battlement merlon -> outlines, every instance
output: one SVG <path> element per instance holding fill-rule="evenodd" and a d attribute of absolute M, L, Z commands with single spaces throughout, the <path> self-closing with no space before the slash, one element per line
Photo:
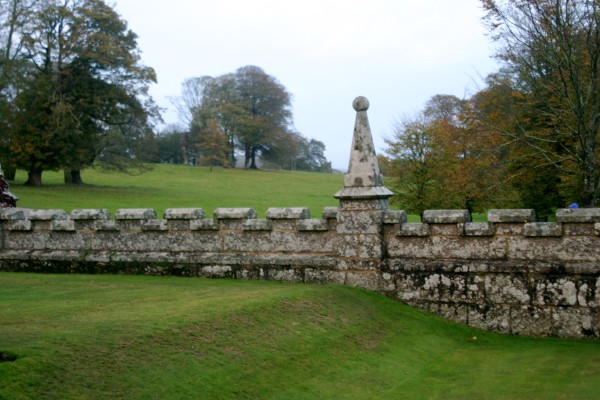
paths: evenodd
<path fill-rule="evenodd" d="M 353 107 L 357 113 L 356 117 L 351 151 L 350 156 L 348 171 L 344 178 L 344 188 L 336 193 L 334 197 L 343 200 L 386 200 L 394 194 L 384 186 L 383 177 L 380 171 L 368 119 L 367 111 L 369 107 L 369 101 L 365 97 L 359 96 L 353 102 Z"/>

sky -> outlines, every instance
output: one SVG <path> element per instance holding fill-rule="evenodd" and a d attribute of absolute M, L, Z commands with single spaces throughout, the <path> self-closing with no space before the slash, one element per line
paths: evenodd
<path fill-rule="evenodd" d="M 335 168 L 345 171 L 348 165 L 355 115 L 351 102 L 358 96 L 366 96 L 370 103 L 368 114 L 377 153 L 385 153 L 384 138 L 393 136 L 394 128 L 402 118 L 414 115 L 421 110 L 428 99 L 437 94 L 446 94 L 464 98 L 481 88 L 483 77 L 498 69 L 493 57 L 494 47 L 481 21 L 483 14 L 479 0 L 264 0 L 113 0 L 117 11 L 137 36 L 143 64 L 155 68 L 158 83 L 151 86 L 150 92 L 157 104 L 165 109 L 163 116 L 165 124 L 181 122 L 170 99 L 181 94 L 181 84 L 187 78 L 202 76 L 219 76 L 248 65 L 258 66 L 281 83 L 291 95 L 295 130 L 307 137 L 322 141 L 326 146 L 326 156 Z"/>

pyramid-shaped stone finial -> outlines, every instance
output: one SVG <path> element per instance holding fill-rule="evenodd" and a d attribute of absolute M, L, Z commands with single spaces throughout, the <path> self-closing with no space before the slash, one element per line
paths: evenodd
<path fill-rule="evenodd" d="M 344 178 L 344 188 L 334 195 L 337 199 L 386 199 L 394 195 L 391 191 L 384 187 L 383 181 L 383 177 L 380 171 L 368 119 L 367 111 L 369 107 L 369 101 L 365 97 L 359 96 L 353 102 L 353 106 L 357 113 L 348 171 Z"/>

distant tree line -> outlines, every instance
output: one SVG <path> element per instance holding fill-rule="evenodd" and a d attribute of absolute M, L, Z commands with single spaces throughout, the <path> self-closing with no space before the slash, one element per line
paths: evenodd
<path fill-rule="evenodd" d="M 457 208 L 480 211 L 490 207 L 533 207 L 543 219 L 557 207 L 577 203 L 581 206 L 596 207 L 600 194 L 600 172 L 598 143 L 600 131 L 600 3 L 596 1 L 544 0 L 482 0 L 490 33 L 499 44 L 497 56 L 502 68 L 487 77 L 485 87 L 467 99 L 444 95 L 433 96 L 419 114 L 406 117 L 397 124 L 395 134 L 387 140 L 386 155 L 381 160 L 391 185 L 396 191 L 395 201 L 410 212 L 421 213 L 426 209 Z"/>
<path fill-rule="evenodd" d="M 307 138 L 293 129 L 291 96 L 280 82 L 257 66 L 244 66 L 234 72 L 216 77 L 205 76 L 186 79 L 182 85 L 182 94 L 173 100 L 185 125 L 179 128 L 171 127 L 157 137 L 159 145 L 159 161 L 191 164 L 202 163 L 210 165 L 235 166 L 240 153 L 244 160 L 244 167 L 252 169 L 258 168 L 259 162 L 271 168 L 325 172 L 331 172 L 331 164 L 324 156 L 325 146 L 321 141 Z"/>
<path fill-rule="evenodd" d="M 182 95 L 176 102 L 185 119 L 186 127 L 170 126 L 157 133 L 156 126 L 161 120 L 158 108 L 148 94 L 148 86 L 156 81 L 155 71 L 141 64 L 136 34 L 127 28 L 127 24 L 104 0 L 0 0 L 0 161 L 8 179 L 14 178 L 16 168 L 28 171 L 27 185 L 42 185 L 42 172 L 48 170 L 65 170 L 65 182 L 82 183 L 81 171 L 91 166 L 126 171 L 145 170 L 149 161 L 235 167 L 238 154 L 243 154 L 247 168 L 258 168 L 259 162 L 267 167 L 327 172 L 332 170 L 324 155 L 325 147 L 322 142 L 306 138 L 293 129 L 290 95 L 278 81 L 258 67 L 248 66 L 218 77 L 191 78 L 184 82 Z"/>
<path fill-rule="evenodd" d="M 28 171 L 28 185 L 42 185 L 42 171 L 64 169 L 66 179 L 76 183 L 81 183 L 81 169 L 96 165 L 123 170 L 144 165 L 148 139 L 152 139 L 152 121 L 160 118 L 157 108 L 147 93 L 148 85 L 156 81 L 154 70 L 141 64 L 135 35 L 115 11 L 102 0 L 0 0 L 0 161 L 7 172 L 19 168 Z"/>

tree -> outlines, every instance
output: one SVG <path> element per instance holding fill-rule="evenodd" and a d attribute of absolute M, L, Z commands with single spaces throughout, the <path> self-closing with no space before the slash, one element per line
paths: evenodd
<path fill-rule="evenodd" d="M 13 57 L 26 65 L 20 70 L 26 78 L 15 93 L 14 98 L 3 97 L 11 106 L 11 116 L 5 123 L 9 130 L 7 147 L 16 166 L 29 170 L 28 184 L 40 185 L 43 170 L 66 168 L 75 182 L 81 182 L 80 170 L 98 161 L 117 163 L 115 168 L 123 168 L 127 162 L 139 163 L 140 153 L 134 152 L 138 144 L 149 137 L 149 117 L 158 117 L 155 105 L 147 94 L 147 85 L 156 80 L 153 69 L 141 65 L 135 35 L 113 9 L 101 0 L 53 0 L 41 2 L 32 2 L 24 14 L 27 18 L 13 37 L 18 39 L 20 51 Z"/>
<path fill-rule="evenodd" d="M 472 102 L 447 95 L 436 95 L 429 100 L 424 109 L 417 117 L 404 119 L 397 127 L 393 138 L 386 140 L 388 160 L 385 164 L 391 184 L 396 191 L 395 201 L 408 211 L 421 214 L 424 210 L 434 208 L 457 208 L 466 209 L 470 212 L 481 211 L 493 204 L 503 203 L 505 199 L 499 187 L 501 170 L 498 165 L 497 145 L 494 138 L 479 128 L 477 121 L 473 119 Z"/>
<path fill-rule="evenodd" d="M 261 68 L 253 66 L 247 66 L 238 69 L 233 73 L 223 75 L 213 79 L 203 78 L 203 95 L 200 108 L 194 111 L 194 125 L 198 126 L 200 130 L 204 128 L 210 120 L 215 120 L 223 133 L 227 134 L 230 150 L 229 160 L 234 161 L 234 148 L 237 144 L 246 154 L 246 167 L 257 168 L 256 158 L 262 154 L 272 151 L 282 135 L 290 135 L 292 122 L 291 105 L 291 99 L 284 86 L 279 83 L 275 78 L 265 73 Z"/>
<path fill-rule="evenodd" d="M 209 165 L 211 173 L 214 166 L 222 166 L 227 164 L 227 137 L 220 129 L 216 121 L 214 120 L 210 120 L 200 134 L 200 139 L 198 145 L 197 145 L 201 153 L 201 161 Z"/>
<path fill-rule="evenodd" d="M 553 165 L 560 174 L 559 178 L 563 185 L 566 195 L 588 206 L 596 205 L 600 191 L 600 169 L 598 165 L 598 135 L 600 131 L 600 2 L 589 0 L 507 0 L 503 1 L 481 0 L 487 13 L 486 18 L 494 38 L 500 45 L 497 55 L 510 79 L 511 85 L 528 100 L 523 103 L 537 123 L 518 127 L 513 131 L 502 131 L 508 138 L 529 148 L 538 160 L 539 165 Z"/>
<path fill-rule="evenodd" d="M 537 218 L 546 219 L 560 205 L 564 203 L 560 187 L 560 172 L 556 164 L 542 157 L 539 152 L 506 132 L 536 132 L 544 126 L 542 115 L 528 105 L 529 99 L 525 94 L 514 88 L 509 77 L 500 72 L 487 77 L 485 87 L 471 98 L 474 123 L 479 125 L 479 129 L 494 139 L 497 146 L 498 168 L 501 173 L 497 189 L 502 190 L 512 202 L 509 206 L 535 209 Z"/>
<path fill-rule="evenodd" d="M 390 178 L 389 184 L 394 189 L 395 195 L 391 200 L 395 203 L 400 204 L 406 211 L 422 215 L 425 210 L 433 208 L 437 201 L 441 186 L 436 174 L 437 154 L 434 142 L 433 133 L 430 128 L 430 124 L 423 112 L 414 117 L 406 117 L 397 125 L 392 138 L 384 139 L 388 147 L 385 151 L 388 157 L 386 172 Z"/>

